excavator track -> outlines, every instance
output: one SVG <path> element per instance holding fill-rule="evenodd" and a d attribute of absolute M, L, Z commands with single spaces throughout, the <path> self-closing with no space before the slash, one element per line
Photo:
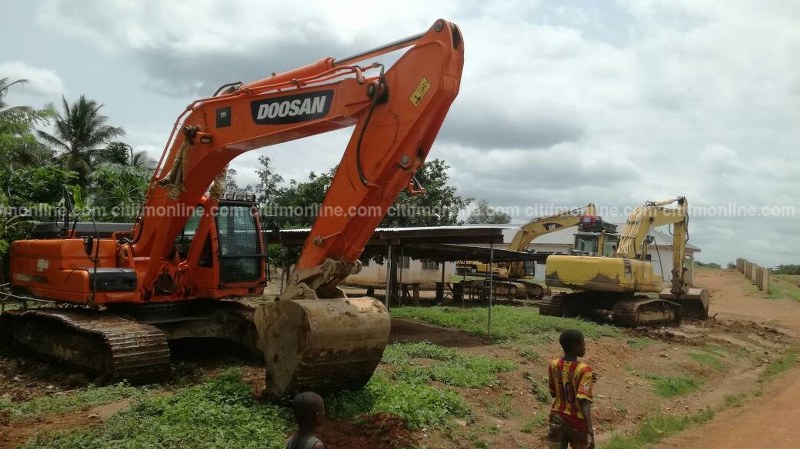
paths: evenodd
<path fill-rule="evenodd" d="M 540 315 L 565 317 L 572 316 L 582 316 L 601 321 L 610 321 L 622 327 L 665 326 L 678 326 L 681 321 L 681 305 L 668 300 L 651 298 L 644 296 L 626 297 L 622 298 L 596 293 L 580 292 L 569 294 L 563 294 L 547 297 L 538 303 Z"/>
<path fill-rule="evenodd" d="M 561 295 L 556 295 L 558 296 L 547 297 L 538 302 L 539 314 L 543 316 L 555 316 L 559 317 L 564 316 L 564 312 L 562 306 L 562 300 Z"/>
<path fill-rule="evenodd" d="M 157 381 L 169 376 L 170 370 L 170 351 L 164 334 L 156 327 L 94 310 L 57 308 L 41 308 L 24 311 L 6 311 L 0 319 L 4 337 L 24 349 L 49 356 L 85 368 L 98 375 L 102 382 L 126 380 L 137 384 Z"/>
<path fill-rule="evenodd" d="M 620 326 L 625 327 L 660 326 L 678 326 L 681 321 L 681 306 L 673 302 L 661 299 L 655 299 L 647 297 L 635 297 L 635 298 L 617 301 L 614 305 L 612 315 L 614 323 Z"/>

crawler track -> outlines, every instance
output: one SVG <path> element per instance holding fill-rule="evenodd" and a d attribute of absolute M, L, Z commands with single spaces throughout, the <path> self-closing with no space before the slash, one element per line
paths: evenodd
<path fill-rule="evenodd" d="M 663 299 L 656 299 L 643 296 L 622 296 L 597 293 L 581 292 L 580 293 L 562 294 L 544 298 L 539 304 L 540 314 L 546 316 L 582 316 L 603 321 L 611 321 L 616 325 L 624 327 L 657 326 L 678 326 L 681 321 L 681 306 L 674 302 Z"/>
<path fill-rule="evenodd" d="M 161 380 L 170 374 L 170 351 L 165 336 L 157 327 L 132 321 L 118 316 L 86 309 L 42 308 L 28 311 L 10 311 L 3 314 L 0 320 L 5 338 L 27 350 L 53 357 L 88 369 L 106 381 L 127 380 L 133 383 L 143 383 Z"/>

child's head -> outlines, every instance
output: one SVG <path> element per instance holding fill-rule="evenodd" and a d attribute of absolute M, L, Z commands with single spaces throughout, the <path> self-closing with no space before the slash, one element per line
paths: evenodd
<path fill-rule="evenodd" d="M 317 393 L 311 392 L 304 392 L 298 394 L 292 401 L 293 412 L 298 426 L 312 429 L 324 421 L 324 403 L 322 398 Z"/>
<path fill-rule="evenodd" d="M 566 355 L 580 357 L 584 356 L 585 352 L 585 342 L 584 337 L 580 331 L 574 329 L 570 329 L 562 332 L 560 335 L 559 341 L 565 354 Z"/>

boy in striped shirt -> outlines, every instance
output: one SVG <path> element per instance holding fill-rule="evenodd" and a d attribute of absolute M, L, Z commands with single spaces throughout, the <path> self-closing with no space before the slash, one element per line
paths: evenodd
<path fill-rule="evenodd" d="M 590 366 L 577 359 L 585 355 L 585 341 L 581 332 L 577 330 L 566 330 L 561 333 L 559 340 L 564 352 L 564 357 L 550 361 L 548 372 L 550 394 L 554 399 L 549 422 L 548 441 L 550 449 L 566 449 L 568 445 L 575 449 L 594 449 L 594 438 L 590 411 L 592 399 L 593 377 Z"/>

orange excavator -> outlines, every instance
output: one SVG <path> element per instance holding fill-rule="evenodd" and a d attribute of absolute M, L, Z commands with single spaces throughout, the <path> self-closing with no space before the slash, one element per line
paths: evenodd
<path fill-rule="evenodd" d="M 14 292 L 53 302 L 49 307 L 3 313 L 0 322 L 3 336 L 17 345 L 82 366 L 109 379 L 127 379 L 138 382 L 159 380 L 169 373 L 169 342 L 187 338 L 222 338 L 263 354 L 267 365 L 267 392 L 276 396 L 307 389 L 322 391 L 359 388 L 369 380 L 388 341 L 390 318 L 384 305 L 372 298 L 347 298 L 336 284 L 361 268 L 358 260 L 369 237 L 403 188 L 416 189 L 413 174 L 422 166 L 461 83 L 464 45 L 458 26 L 440 19 L 423 33 L 344 58 L 324 58 L 315 63 L 249 83 L 225 84 L 211 97 L 192 102 L 178 119 L 148 189 L 146 200 L 133 229 L 104 238 L 67 231 L 64 238 L 15 241 L 11 249 L 11 279 Z M 244 152 L 354 125 L 354 130 L 287 287 L 276 300 L 253 308 L 236 300 L 261 295 L 265 285 L 265 245 L 254 203 L 224 195 L 227 163 Z M 407 49 L 387 70 L 380 63 L 358 64 L 401 49 Z"/>

